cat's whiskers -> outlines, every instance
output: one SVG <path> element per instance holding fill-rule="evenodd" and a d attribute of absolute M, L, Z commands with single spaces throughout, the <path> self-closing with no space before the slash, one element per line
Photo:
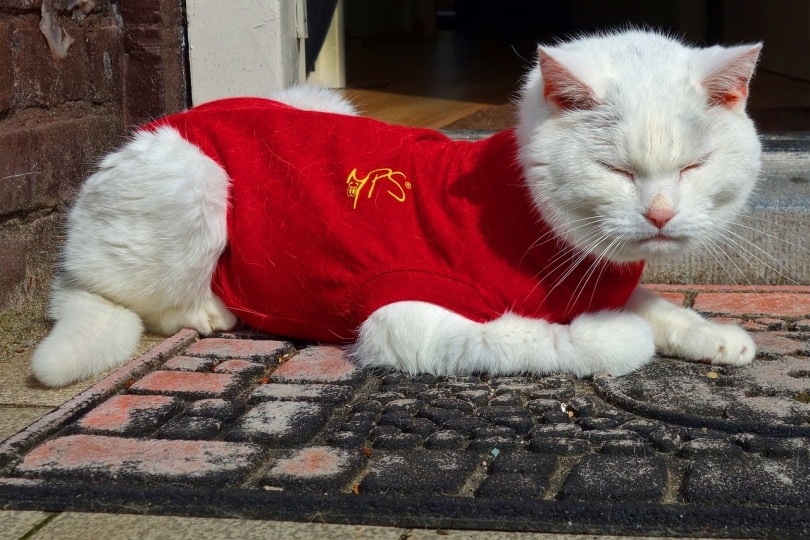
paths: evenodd
<path fill-rule="evenodd" d="M 741 215 L 729 219 L 719 218 L 727 224 L 731 224 L 746 229 L 764 236 L 778 241 L 791 247 L 804 251 L 809 251 L 800 245 L 775 235 L 766 232 L 758 228 L 749 226 L 738 220 L 741 219 L 751 219 L 763 222 L 769 224 L 773 224 L 776 222 L 764 218 L 747 215 Z M 716 212 L 722 215 L 727 214 L 724 212 Z"/>
<path fill-rule="evenodd" d="M 717 244 L 720 239 L 707 234 L 705 237 L 697 236 L 695 238 L 715 260 L 718 264 L 726 273 L 734 284 L 739 283 L 732 273 L 727 268 L 717 254 L 720 253 L 733 264 L 737 271 L 749 285 L 751 284 L 745 273 L 727 253 Z"/>
<path fill-rule="evenodd" d="M 593 216 L 572 221 L 571 224 L 579 222 L 586 221 L 587 223 L 581 224 L 577 227 L 571 228 L 567 226 L 550 226 L 549 230 L 537 238 L 526 250 L 520 260 L 520 263 L 524 263 L 523 262 L 530 251 L 551 241 L 555 241 L 560 242 L 561 245 L 567 245 L 560 234 L 560 230 L 563 229 L 567 231 L 574 231 L 587 226 L 592 222 L 598 220 L 598 216 Z"/>
<path fill-rule="evenodd" d="M 746 255 L 778 275 L 794 284 L 799 284 L 787 274 L 782 273 L 790 270 L 786 264 L 776 257 L 769 253 L 754 242 L 733 230 L 733 228 L 741 227 L 769 238 L 777 240 L 791 247 L 803 251 L 807 251 L 798 245 L 756 228 L 741 223 L 727 213 L 720 211 L 708 212 L 708 214 L 714 214 L 717 221 L 716 232 L 721 239 L 739 255 L 744 259 Z M 747 250 L 746 245 L 755 251 Z M 758 252 L 761 256 L 754 253 Z M 762 221 L 769 222 L 763 219 Z"/>
<path fill-rule="evenodd" d="M 598 264 L 600 258 L 592 254 L 593 248 L 600 244 L 609 237 L 607 232 L 597 230 L 584 237 L 587 239 L 595 236 L 595 239 L 591 240 L 590 244 L 581 249 L 572 248 L 572 254 L 564 263 L 571 263 L 563 275 L 558 277 L 546 293 L 550 295 L 560 284 L 564 283 L 571 274 L 589 257 L 593 257 L 592 265 Z M 561 265 L 557 265 L 554 270 L 556 270 Z"/>
<path fill-rule="evenodd" d="M 564 266 L 568 266 L 566 273 L 556 281 L 563 281 L 587 256 L 591 255 L 591 248 L 599 244 L 606 236 L 603 232 L 597 229 L 590 232 L 583 237 L 583 240 L 592 242 L 589 245 L 582 249 L 569 245 L 565 245 L 565 250 L 556 255 L 549 263 L 550 265 L 555 259 L 561 258 L 552 268 L 545 267 L 543 273 L 550 274 L 554 273 L 560 268 Z M 591 241 L 595 236 L 596 240 Z M 536 276 L 540 276 L 539 272 Z M 559 283 L 555 282 L 555 286 Z"/>
<path fill-rule="evenodd" d="M 603 261 L 598 257 L 594 257 L 588 269 L 580 279 L 574 289 L 575 298 L 570 300 L 566 309 L 566 313 L 571 311 L 577 303 L 580 297 L 587 287 L 590 286 L 592 291 L 589 305 L 591 305 L 599 281 L 606 267 L 605 264 L 599 264 Z M 603 257 L 607 257 L 618 245 L 622 238 L 616 236 L 603 251 Z M 600 269 L 596 279 L 592 281 L 591 278 L 598 268 Z"/>
<path fill-rule="evenodd" d="M 799 283 L 780 270 L 789 270 L 787 266 L 781 261 L 769 254 L 761 248 L 746 238 L 731 230 L 724 227 L 718 227 L 719 236 L 725 241 L 727 245 L 743 258 L 750 257 L 763 266 L 781 277 L 794 284 L 798 285 Z M 744 242 L 762 253 L 776 263 L 776 268 L 753 252 L 745 247 Z"/>
<path fill-rule="evenodd" d="M 551 226 L 551 229 L 542 235 L 529 246 L 519 262 L 522 263 L 531 250 L 541 246 L 546 243 L 552 240 L 558 242 L 560 249 L 548 262 L 542 271 L 545 271 L 562 257 L 568 255 L 571 250 L 575 250 L 575 248 L 565 241 L 560 231 L 572 232 L 584 228 L 601 219 L 599 216 L 592 216 L 575 220 L 564 226 Z M 557 270 L 555 269 L 564 264 L 570 259 L 566 259 L 549 271 Z M 576 227 L 570 227 L 569 225 L 578 222 L 585 222 Z M 535 277 L 539 276 L 542 272 L 538 272 Z"/>
<path fill-rule="evenodd" d="M 721 254 L 731 263 L 747 285 L 753 287 L 754 285 L 748 277 L 748 275 L 744 272 L 733 258 L 725 251 L 724 246 L 719 243 L 723 240 L 727 240 L 722 235 L 712 234 L 705 232 L 695 238 L 701 243 L 717 262 L 720 267 L 724 270 L 734 284 L 738 284 L 739 282 L 718 257 L 717 252 Z M 759 298 L 760 293 L 755 289 L 752 293 Z M 712 229 L 716 232 L 720 231 L 719 227 Z M 729 224 L 732 220 L 726 220 Z"/>

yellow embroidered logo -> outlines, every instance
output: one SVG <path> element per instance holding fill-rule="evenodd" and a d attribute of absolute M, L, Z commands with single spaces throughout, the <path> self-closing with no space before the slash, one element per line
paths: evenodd
<path fill-rule="evenodd" d="M 411 189 L 411 183 L 407 181 L 404 173 L 387 168 L 381 168 L 372 170 L 364 178 L 359 178 L 357 174 L 357 168 L 352 170 L 347 179 L 347 196 L 353 199 L 353 209 L 357 208 L 358 201 L 364 193 L 367 200 L 372 197 L 378 181 L 383 180 L 387 181 L 387 193 L 392 197 L 399 202 L 404 202 L 406 198 L 406 191 Z"/>

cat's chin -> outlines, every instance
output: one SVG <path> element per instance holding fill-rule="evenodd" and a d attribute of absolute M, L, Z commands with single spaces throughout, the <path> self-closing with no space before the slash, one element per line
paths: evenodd
<path fill-rule="evenodd" d="M 659 235 L 651 237 L 625 242 L 621 249 L 613 249 L 609 254 L 601 253 L 596 253 L 597 257 L 603 258 L 619 264 L 630 263 L 644 260 L 649 261 L 662 260 L 681 255 L 690 248 L 691 243 L 688 239 Z"/>
<path fill-rule="evenodd" d="M 689 243 L 686 240 L 679 238 L 659 234 L 639 241 L 635 247 L 642 259 L 647 260 L 665 259 L 675 255 L 683 253 Z"/>

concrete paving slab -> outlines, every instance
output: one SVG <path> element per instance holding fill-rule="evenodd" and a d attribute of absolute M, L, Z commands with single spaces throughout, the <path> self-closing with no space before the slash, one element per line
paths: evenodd
<path fill-rule="evenodd" d="M 33 378 L 30 367 L 30 361 L 34 348 L 29 348 L 16 353 L 5 359 L 0 360 L 0 370 L 4 375 L 3 381 L 0 385 L 0 404 L 6 404 L 25 405 L 39 407 L 57 407 L 80 392 L 106 377 L 115 370 L 110 370 L 90 379 L 61 388 L 55 389 L 45 387 Z M 151 349 L 163 341 L 165 337 L 152 334 L 145 334 L 142 338 L 133 358 L 138 356 Z"/>
<path fill-rule="evenodd" d="M 214 539 L 265 540 L 269 539 L 300 540 L 399 540 L 408 532 L 404 529 L 378 527 L 287 522 L 273 522 L 250 520 L 193 518 L 169 516 L 143 516 L 128 514 L 62 513 L 29 538 L 39 540 L 61 539 L 66 540 L 144 540 L 153 539 L 168 540 L 191 539 L 197 540 Z"/>
<path fill-rule="evenodd" d="M 34 511 L 0 511 L 0 540 L 18 540 L 41 524 L 52 515 L 46 512 Z"/>
<path fill-rule="evenodd" d="M 5 406 L 0 406 L 0 440 L 7 438 L 35 421 L 51 410 L 51 407 L 38 407 L 16 406 L 11 407 Z"/>

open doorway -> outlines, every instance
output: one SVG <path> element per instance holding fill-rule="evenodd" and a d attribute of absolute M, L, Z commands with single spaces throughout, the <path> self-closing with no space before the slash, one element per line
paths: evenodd
<path fill-rule="evenodd" d="M 397 123 L 439 128 L 501 129 L 514 124 L 511 101 L 523 75 L 532 65 L 537 42 L 551 43 L 574 33 L 630 26 L 657 28 L 684 38 L 687 42 L 702 45 L 764 41 L 765 45 L 758 72 L 752 84 L 749 110 L 760 131 L 804 131 L 810 129 L 810 44 L 810 0 L 547 0 L 343 0 L 342 11 L 345 53 L 346 92 L 370 116 Z"/>

